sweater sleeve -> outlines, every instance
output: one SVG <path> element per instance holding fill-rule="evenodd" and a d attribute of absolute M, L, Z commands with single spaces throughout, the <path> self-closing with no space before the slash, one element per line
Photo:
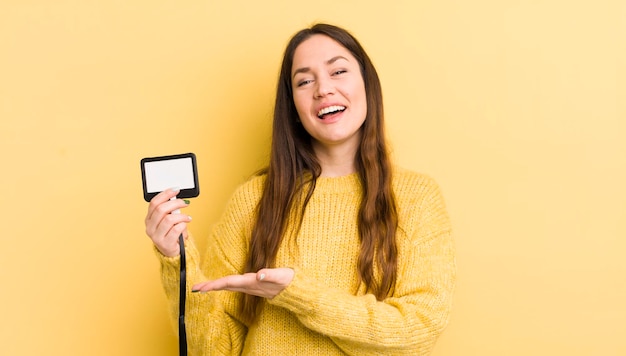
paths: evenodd
<path fill-rule="evenodd" d="M 232 296 L 225 292 L 208 293 L 202 296 L 197 293 L 191 293 L 191 286 L 198 282 L 206 280 L 199 268 L 199 254 L 192 241 L 188 241 L 185 245 L 187 282 L 185 319 L 188 349 L 191 355 L 226 355 L 239 354 L 245 337 L 245 328 L 235 319 L 229 315 L 226 309 L 228 305 L 233 303 Z M 169 305 L 170 316 L 173 326 L 178 330 L 180 256 L 172 258 L 163 256 L 156 250 L 157 255 L 161 263 L 161 279 Z"/>
<path fill-rule="evenodd" d="M 204 293 L 191 293 L 191 287 L 197 283 L 229 275 L 242 273 L 247 252 L 246 248 L 256 200 L 255 199 L 258 183 L 241 187 L 233 195 L 223 215 L 208 237 L 206 254 L 201 259 L 197 248 L 191 237 L 185 244 L 187 271 L 187 286 L 185 319 L 189 351 L 193 355 L 240 355 L 243 347 L 247 330 L 239 315 L 240 294 L 227 291 Z M 155 249 L 161 264 L 161 279 L 169 303 L 171 319 L 176 328 L 178 324 L 179 280 L 180 257 L 170 258 L 164 256 Z"/>
<path fill-rule="evenodd" d="M 372 294 L 352 295 L 346 292 L 330 289 L 297 270 L 293 282 L 269 303 L 291 310 L 306 327 L 330 337 L 347 355 L 427 355 L 431 352 L 436 340 L 447 324 L 449 317 L 455 280 L 455 259 L 450 224 L 443 199 L 437 185 L 431 181 L 422 188 L 419 201 L 411 201 L 411 213 L 405 216 L 399 232 L 399 259 L 397 283 L 393 295 L 379 302 Z"/>

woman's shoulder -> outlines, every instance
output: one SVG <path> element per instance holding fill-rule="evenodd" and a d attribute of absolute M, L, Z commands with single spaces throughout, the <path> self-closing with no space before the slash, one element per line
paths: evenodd
<path fill-rule="evenodd" d="M 264 183 L 266 179 L 266 174 L 256 174 L 246 180 L 237 187 L 232 195 L 231 199 L 231 203 L 239 205 L 243 205 L 256 206 L 262 194 Z"/>
<path fill-rule="evenodd" d="M 262 191 L 265 182 L 268 174 L 262 173 L 257 173 L 249 177 L 243 182 L 238 186 L 237 191 L 244 191 L 251 192 Z"/>
<path fill-rule="evenodd" d="M 438 232 L 450 230 L 450 223 L 444 199 L 439 185 L 434 178 L 426 174 L 416 172 L 400 168 L 396 168 L 393 177 L 394 195 L 395 195 L 400 221 L 400 226 L 406 235 L 414 242 L 421 242 L 427 240 Z"/>
<path fill-rule="evenodd" d="M 393 184 L 394 192 L 397 196 L 408 195 L 413 197 L 431 194 L 440 190 L 439 185 L 434 178 L 427 174 L 422 173 L 410 170 L 402 167 L 396 166 L 393 173 Z"/>

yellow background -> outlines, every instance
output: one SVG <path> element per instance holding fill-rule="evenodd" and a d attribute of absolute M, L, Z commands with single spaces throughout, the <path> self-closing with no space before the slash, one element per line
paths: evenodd
<path fill-rule="evenodd" d="M 192 231 L 201 238 L 215 221 L 234 188 L 266 161 L 274 89 L 283 48 L 290 34 L 316 21 L 327 21 L 348 28 L 361 40 L 379 70 L 384 90 L 388 126 L 395 160 L 403 166 L 430 174 L 442 185 L 453 220 L 458 252 L 459 279 L 452 319 L 436 348 L 436 355 L 626 355 L 626 95 L 626 2 L 601 0 L 347 1 L 57 1 L 3 1 L 0 7 L 0 143 L 1 161 L 0 354 L 11 355 L 176 355 L 176 336 L 169 324 L 156 261 L 143 226 L 146 203 L 142 201 L 139 162 L 142 157 L 193 151 L 198 155 L 202 195 L 191 203 Z"/>

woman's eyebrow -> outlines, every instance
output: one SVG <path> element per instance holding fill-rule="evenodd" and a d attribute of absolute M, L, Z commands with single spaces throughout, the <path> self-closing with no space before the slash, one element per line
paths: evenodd
<path fill-rule="evenodd" d="M 333 57 L 325 62 L 328 65 L 332 64 L 337 61 L 341 59 L 348 61 L 349 60 L 345 57 L 340 55 Z M 295 70 L 292 76 L 292 78 L 296 76 L 299 73 L 306 73 L 310 71 L 310 67 L 302 67 Z"/>
<path fill-rule="evenodd" d="M 340 59 L 343 59 L 347 61 L 349 60 L 346 57 L 342 56 L 338 55 L 340 56 L 336 56 L 330 59 L 325 63 L 330 64 L 331 64 L 335 62 Z"/>

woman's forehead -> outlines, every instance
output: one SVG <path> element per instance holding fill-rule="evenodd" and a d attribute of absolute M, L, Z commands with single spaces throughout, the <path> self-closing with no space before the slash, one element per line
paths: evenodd
<path fill-rule="evenodd" d="M 292 74 L 302 67 L 307 67 L 313 64 L 317 65 L 324 64 L 332 64 L 337 61 L 344 60 L 352 63 L 355 59 L 349 50 L 335 40 L 325 35 L 317 34 L 308 38 L 298 45 L 294 53 L 292 65 Z"/>

